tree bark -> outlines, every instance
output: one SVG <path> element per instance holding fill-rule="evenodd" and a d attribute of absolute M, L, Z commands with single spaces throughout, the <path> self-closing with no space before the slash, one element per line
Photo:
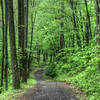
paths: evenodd
<path fill-rule="evenodd" d="M 64 30 L 63 32 L 64 24 L 63 20 L 64 18 L 64 0 L 61 0 L 61 20 L 60 18 L 61 22 L 60 25 L 61 29 L 60 36 L 60 50 L 63 49 L 64 45 Z"/>
<path fill-rule="evenodd" d="M 31 40 L 30 47 L 30 51 L 28 59 L 28 78 L 30 75 L 30 69 L 31 57 L 32 44 L 33 39 L 34 27 L 33 14 L 31 14 L 31 23 L 32 21 L 31 26 L 32 26 L 31 33 Z"/>
<path fill-rule="evenodd" d="M 4 30 L 4 10 L 3 1 L 1 0 L 0 4 L 1 3 L 2 18 L 2 37 L 3 35 L 2 40 L 2 61 L 1 72 L 1 76 L 0 87 L 4 86 L 3 85 L 3 81 L 4 71 L 4 46 L 5 48 L 4 44 L 5 40 L 4 39 L 5 34 L 3 33 L 5 33 Z"/>
<path fill-rule="evenodd" d="M 70 0 L 70 3 L 72 11 L 72 17 L 73 21 L 72 19 L 74 30 L 75 34 L 76 32 L 77 43 L 78 47 L 82 48 L 81 47 L 81 39 L 79 35 L 79 29 L 78 22 L 77 9 L 77 2 L 76 2 L 72 0 Z M 75 35 L 73 33 L 72 40 L 73 41 L 72 44 L 73 45 L 75 40 L 74 38 L 75 38 Z M 73 46 L 71 46 L 73 47 L 75 46 Z M 74 39 L 74 40 L 73 40 L 73 39 Z"/>
<path fill-rule="evenodd" d="M 24 17 L 24 0 L 18 0 L 18 39 L 19 43 L 18 41 L 19 47 L 19 48 L 21 51 L 21 58 L 19 62 L 20 64 L 21 69 L 20 70 L 20 74 L 22 78 L 22 82 L 27 82 L 27 67 L 25 63 L 26 62 L 25 59 L 26 61 L 25 56 L 27 59 L 24 47 L 28 45 L 27 44 L 25 40 L 27 36 L 26 37 L 27 33 L 27 30 L 26 32 L 25 26 L 26 22 L 25 24 L 26 20 L 25 22 L 26 18 L 25 20 L 26 14 Z"/>
<path fill-rule="evenodd" d="M 96 33 L 97 37 L 96 40 L 99 47 L 98 54 L 99 59 L 100 57 L 100 0 L 96 0 L 95 2 L 96 14 Z M 98 62 L 98 68 L 100 71 L 100 59 Z"/>
<path fill-rule="evenodd" d="M 86 21 L 87 19 L 86 26 L 86 37 L 87 47 L 89 44 L 90 39 L 92 39 L 91 24 L 90 17 L 90 16 L 88 8 L 88 5 L 87 0 L 85 0 L 86 12 L 87 12 Z"/>
<path fill-rule="evenodd" d="M 31 38 L 30 47 L 30 51 L 28 59 L 28 78 L 30 75 L 30 68 L 31 60 L 31 56 L 32 44 L 34 31 L 34 26 L 36 18 L 36 13 L 35 11 L 35 15 L 33 19 L 33 12 L 31 15 L 31 23 L 32 21 L 31 26 L 32 26 L 31 33 Z"/>
<path fill-rule="evenodd" d="M 10 45 L 11 59 L 12 66 L 13 80 L 13 88 L 16 89 L 20 88 L 20 82 L 19 77 L 19 73 L 17 61 L 16 47 L 15 33 L 14 19 L 13 10 L 13 0 L 9 0 L 8 3 L 8 8 L 9 16 L 8 14 L 9 18 L 9 33 L 10 41 Z"/>
<path fill-rule="evenodd" d="M 7 91 L 8 87 L 8 36 L 7 38 L 8 34 L 7 32 L 8 30 L 8 2 L 9 1 L 5 0 L 5 87 Z"/>
<path fill-rule="evenodd" d="M 25 31 L 24 29 L 25 35 L 25 37 L 24 40 L 25 38 L 24 43 L 24 47 L 27 48 L 28 38 L 28 14 L 29 2 L 28 0 L 24 0 L 24 17 L 25 29 L 24 27 Z"/>

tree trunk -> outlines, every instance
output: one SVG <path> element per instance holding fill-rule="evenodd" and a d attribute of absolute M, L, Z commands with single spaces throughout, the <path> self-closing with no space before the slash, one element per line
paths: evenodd
<path fill-rule="evenodd" d="M 25 38 L 24 36 L 24 42 L 25 52 L 24 50 L 25 58 L 25 65 L 24 65 L 26 69 L 26 73 L 27 73 L 28 67 L 28 58 L 27 60 L 28 56 L 27 50 L 28 36 L 28 8 L 29 4 L 28 6 L 28 0 L 24 0 L 24 22 L 25 26 L 24 31 L 25 32 L 24 34 Z M 28 77 L 28 76 L 27 75 L 27 77 Z"/>
<path fill-rule="evenodd" d="M 76 33 L 77 43 L 78 47 L 82 48 L 81 47 L 81 39 L 79 35 L 79 27 L 78 22 L 77 9 L 77 2 L 76 2 L 72 0 L 70 2 L 70 3 L 72 11 L 72 16 L 73 18 L 72 23 L 73 21 L 74 32 Z M 73 37 L 72 41 L 73 41 L 72 43 L 74 44 L 75 39 L 74 42 L 73 39 L 75 38 L 74 34 Z M 71 46 L 73 47 L 75 46 Z"/>
<path fill-rule="evenodd" d="M 5 87 L 7 91 L 8 87 L 8 37 L 7 39 L 8 33 L 7 34 L 8 27 L 8 2 L 9 1 L 5 0 Z"/>
<path fill-rule="evenodd" d="M 17 43 L 19 43 L 19 47 L 21 51 L 22 56 L 21 57 L 20 62 L 19 62 L 21 66 L 20 73 L 20 74 L 22 78 L 22 82 L 27 82 L 27 68 L 25 67 L 27 67 L 25 63 L 25 56 L 26 56 L 24 48 L 25 46 L 24 47 L 25 40 L 24 42 L 25 38 L 24 35 L 26 34 L 24 34 L 26 30 L 25 29 L 25 22 L 24 18 L 25 20 L 24 15 L 24 0 L 18 0 L 18 38 L 19 42 Z M 27 45 L 26 43 L 25 45 Z"/>
<path fill-rule="evenodd" d="M 3 35 L 2 40 L 2 61 L 1 72 L 1 76 L 0 87 L 4 86 L 3 85 L 3 81 L 4 69 L 4 46 L 5 48 L 4 44 L 4 40 L 5 42 L 4 37 L 5 36 L 4 32 L 5 34 L 4 29 L 4 10 L 3 1 L 1 0 L 0 4 L 1 3 L 2 18 L 2 37 Z"/>
<path fill-rule="evenodd" d="M 10 45 L 11 59 L 12 66 L 13 80 L 13 88 L 16 89 L 20 88 L 20 82 L 19 77 L 19 73 L 17 61 L 16 49 L 16 45 L 15 34 L 15 30 L 14 21 L 13 8 L 13 0 L 9 0 L 8 2 L 8 6 L 9 18 L 9 33 L 10 41 Z"/>
<path fill-rule="evenodd" d="M 96 12 L 96 32 L 97 36 L 96 40 L 99 47 L 98 57 L 100 58 L 100 0 L 96 0 L 95 2 Z M 100 59 L 98 62 L 98 68 L 100 71 Z"/>
<path fill-rule="evenodd" d="M 87 0 L 85 0 L 86 12 L 87 12 L 86 21 L 87 19 L 86 26 L 86 37 L 87 47 L 89 44 L 90 39 L 92 39 L 91 24 L 90 17 L 90 16 L 88 8 Z"/>
<path fill-rule="evenodd" d="M 61 20 L 62 20 L 60 24 L 61 29 L 60 36 L 60 50 L 63 49 L 64 45 L 64 30 L 63 32 L 64 24 L 63 20 L 64 16 L 64 0 L 61 0 L 61 12 L 62 16 L 61 14 Z"/>
<path fill-rule="evenodd" d="M 40 49 L 38 49 L 37 52 L 37 61 L 39 65 L 40 62 Z"/>
<path fill-rule="evenodd" d="M 33 15 L 32 13 L 31 15 L 31 23 L 32 21 L 31 27 L 32 25 L 31 34 L 31 40 L 30 47 L 30 51 L 28 59 L 28 78 L 30 75 L 30 69 L 31 57 L 32 44 L 33 39 L 33 35 L 34 31 L 33 32 L 34 28 Z"/>
<path fill-rule="evenodd" d="M 28 0 L 24 0 L 24 20 L 25 26 L 24 30 L 25 34 L 24 43 L 24 47 L 27 48 L 28 36 L 28 11 L 29 5 L 28 4 Z"/>
<path fill-rule="evenodd" d="M 47 54 L 43 53 L 43 61 L 46 65 L 46 55 Z"/>
<path fill-rule="evenodd" d="M 50 64 L 53 60 L 53 56 L 54 55 L 50 54 Z"/>
<path fill-rule="evenodd" d="M 30 47 L 30 51 L 28 59 L 28 78 L 30 75 L 30 68 L 31 60 L 31 56 L 32 44 L 34 31 L 34 26 L 36 18 L 36 13 L 35 11 L 35 15 L 33 19 L 33 12 L 31 15 L 31 23 L 32 21 L 31 26 L 32 26 L 31 33 L 31 40 Z"/>

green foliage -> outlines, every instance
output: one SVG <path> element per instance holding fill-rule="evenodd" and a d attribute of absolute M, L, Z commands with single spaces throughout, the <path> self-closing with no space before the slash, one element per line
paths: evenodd
<path fill-rule="evenodd" d="M 63 81 L 67 81 L 67 82 L 69 81 L 73 83 L 76 83 L 81 89 L 88 97 L 89 100 L 96 100 L 94 99 L 100 100 L 99 97 L 100 99 L 100 79 L 99 81 L 100 77 L 100 73 L 97 66 L 98 65 L 98 61 L 99 59 L 97 54 L 98 52 L 97 46 L 93 46 L 95 47 L 91 47 L 87 48 L 87 47 L 83 50 L 79 50 L 75 49 L 77 50 L 74 49 L 74 54 L 70 53 L 70 52 L 66 52 L 66 53 L 65 55 L 66 48 L 64 52 L 65 56 L 60 57 L 59 62 L 58 60 L 52 64 L 50 65 L 54 65 L 54 67 L 50 66 L 49 70 L 45 73 L 48 75 L 52 76 L 52 72 L 53 74 L 53 78 L 56 80 Z M 62 53 L 62 52 L 57 55 L 56 59 L 63 54 Z M 63 62 L 64 59 L 64 62 L 66 58 L 66 63 Z M 68 51 L 68 49 L 66 50 Z M 55 74 L 55 78 L 54 76 Z"/>
<path fill-rule="evenodd" d="M 90 39 L 89 44 L 89 46 L 87 46 L 86 42 L 86 34 L 87 28 L 86 23 L 88 23 L 87 18 L 87 13 L 85 4 L 84 0 L 73 0 L 75 4 L 77 1 L 77 6 L 74 5 L 75 9 L 73 11 L 71 8 L 70 0 L 64 0 L 65 7 L 63 13 L 59 12 L 61 11 L 61 4 L 60 0 L 57 0 L 55 3 L 55 0 L 43 0 L 45 1 L 41 2 L 39 8 L 36 23 L 35 29 L 34 42 L 36 47 L 37 42 L 38 42 L 40 50 L 44 53 L 48 53 L 50 57 L 51 53 L 53 56 L 53 61 L 49 63 L 46 71 L 45 74 L 57 80 L 64 81 L 70 81 L 77 84 L 87 95 L 89 98 L 89 100 L 100 100 L 99 97 L 100 99 L 99 93 L 100 95 L 100 83 L 99 79 L 100 77 L 98 69 L 98 62 L 100 59 L 98 56 L 99 47 L 97 46 L 96 45 L 96 24 L 95 9 L 94 0 L 87 0 L 88 8 L 90 16 L 91 22 L 92 39 Z M 60 32 L 63 31 L 64 37 L 64 47 L 61 51 L 59 48 L 60 36 Z M 76 27 L 77 33 L 73 24 L 73 14 L 74 12 L 77 23 Z M 64 22 L 64 26 L 62 29 L 60 26 L 61 22 Z M 81 44 L 81 47 L 78 46 L 78 42 L 82 43 Z M 80 37 L 80 40 L 78 40 L 77 35 Z M 64 18 L 60 19 L 63 14 Z M 74 35 L 74 39 L 73 37 Z"/>
<path fill-rule="evenodd" d="M 100 95 L 99 97 L 100 91 L 100 73 L 98 70 L 98 61 L 100 61 L 100 57 L 98 56 L 99 52 L 99 46 L 96 46 L 96 39 L 99 35 L 96 36 L 96 21 L 94 0 L 87 0 L 88 8 L 90 16 L 91 28 L 92 33 L 92 37 L 89 42 L 89 45 L 87 46 L 86 42 L 87 22 L 88 24 L 87 17 L 87 13 L 85 4 L 84 0 L 72 0 L 74 1 L 74 5 L 73 5 L 75 9 L 72 9 L 71 6 L 70 0 L 64 0 L 64 8 L 62 13 L 61 10 L 61 0 L 30 0 L 29 3 L 29 9 L 28 38 L 28 48 L 24 50 L 26 51 L 28 55 L 23 55 L 21 50 L 17 49 L 17 55 L 18 63 L 20 70 L 22 67 L 19 62 L 21 59 L 25 59 L 30 60 L 28 58 L 30 53 L 31 53 L 30 57 L 31 61 L 34 66 L 43 66 L 41 65 L 47 64 L 47 69 L 45 73 L 47 75 L 57 80 L 64 81 L 70 81 L 77 84 L 87 95 L 89 99 L 90 100 L 100 100 Z M 9 95 L 9 91 L 12 95 L 13 90 L 12 89 L 12 71 L 10 65 L 11 67 L 11 58 L 9 55 L 8 81 L 9 85 L 9 90 L 11 87 L 11 91 L 8 90 L 7 95 L 6 94 L 6 93 L 0 95 L 4 97 Z M 17 47 L 18 49 L 18 24 L 17 26 L 18 21 L 17 19 L 18 15 L 17 8 L 18 10 L 17 4 L 16 6 L 17 2 L 16 0 L 14 2 L 14 13 L 16 28 L 15 27 L 16 35 L 16 39 Z M 61 51 L 60 49 L 60 35 L 62 31 L 64 35 L 64 47 Z M 2 53 L 2 36 L 1 25 L 0 27 L 0 59 L 1 59 Z M 41 51 L 40 57 L 41 61 L 40 61 L 39 65 L 38 65 L 37 58 L 37 50 Z M 33 36 L 32 47 L 30 50 L 31 37 L 32 27 L 33 27 Z M 43 54 L 48 54 L 48 60 L 46 57 L 46 62 L 43 62 Z M 73 15 L 75 15 L 76 26 L 75 28 L 75 24 L 73 20 Z M 9 45 L 9 41 L 8 44 L 8 54 L 10 55 Z M 61 22 L 65 23 L 63 27 L 61 27 Z M 4 87 L 3 86 L 0 90 L 5 91 Z M 29 86 L 23 85 L 21 86 L 24 88 Z M 1 60 L 0 61 L 0 73 L 1 71 Z M 78 42 L 80 42 L 81 46 L 82 47 L 79 47 Z M 52 54 L 52 61 L 50 61 L 50 57 Z M 32 20 L 34 24 L 34 26 L 32 26 Z M 32 15 L 33 13 L 33 19 L 31 19 Z M 36 13 L 36 17 L 35 19 L 35 15 Z M 2 100 L 1 97 L 0 100 Z M 32 2 L 35 1 L 34 3 Z M 1 21 L 1 16 L 0 18 Z M 0 14 L 1 15 L 1 11 Z"/>
<path fill-rule="evenodd" d="M 52 77 L 53 79 L 56 75 L 56 68 L 55 70 L 56 66 L 56 63 L 51 63 L 49 67 L 46 69 L 45 73 L 46 75 Z"/>
<path fill-rule="evenodd" d="M 9 90 L 8 91 L 4 91 L 1 95 L 0 93 L 0 100 L 14 100 L 20 96 L 22 96 L 25 92 L 31 88 L 34 88 L 32 87 L 36 84 L 36 80 L 32 79 L 34 78 L 33 77 L 29 78 L 26 84 L 21 84 L 21 87 L 23 88 L 16 90 L 15 91 L 12 87 L 12 85 L 9 85 Z"/>

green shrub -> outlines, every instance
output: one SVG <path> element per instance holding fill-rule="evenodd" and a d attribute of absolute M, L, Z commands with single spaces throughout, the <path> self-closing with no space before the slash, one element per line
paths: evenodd
<path fill-rule="evenodd" d="M 98 56 L 98 50 L 96 46 L 92 47 L 91 46 L 89 47 L 87 49 L 87 47 L 82 50 L 74 49 L 74 52 L 69 48 L 64 49 L 62 52 L 60 52 L 57 54 L 55 62 L 54 62 L 49 66 L 47 71 L 46 74 L 52 76 L 55 80 L 64 81 L 69 81 L 78 85 L 81 90 L 87 95 L 89 100 L 100 100 L 100 71 L 98 69 L 98 62 L 100 58 Z"/>

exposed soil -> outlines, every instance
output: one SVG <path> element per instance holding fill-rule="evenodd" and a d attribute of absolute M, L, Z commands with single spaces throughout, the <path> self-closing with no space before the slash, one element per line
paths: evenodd
<path fill-rule="evenodd" d="M 40 70 L 35 73 L 35 77 L 38 82 L 36 86 L 34 86 L 36 87 L 30 90 L 19 99 L 20 100 L 80 100 L 78 99 L 77 99 L 73 92 L 72 92 L 71 88 L 67 87 L 64 82 L 59 82 L 47 81 L 42 77 L 43 71 L 44 70 Z"/>

